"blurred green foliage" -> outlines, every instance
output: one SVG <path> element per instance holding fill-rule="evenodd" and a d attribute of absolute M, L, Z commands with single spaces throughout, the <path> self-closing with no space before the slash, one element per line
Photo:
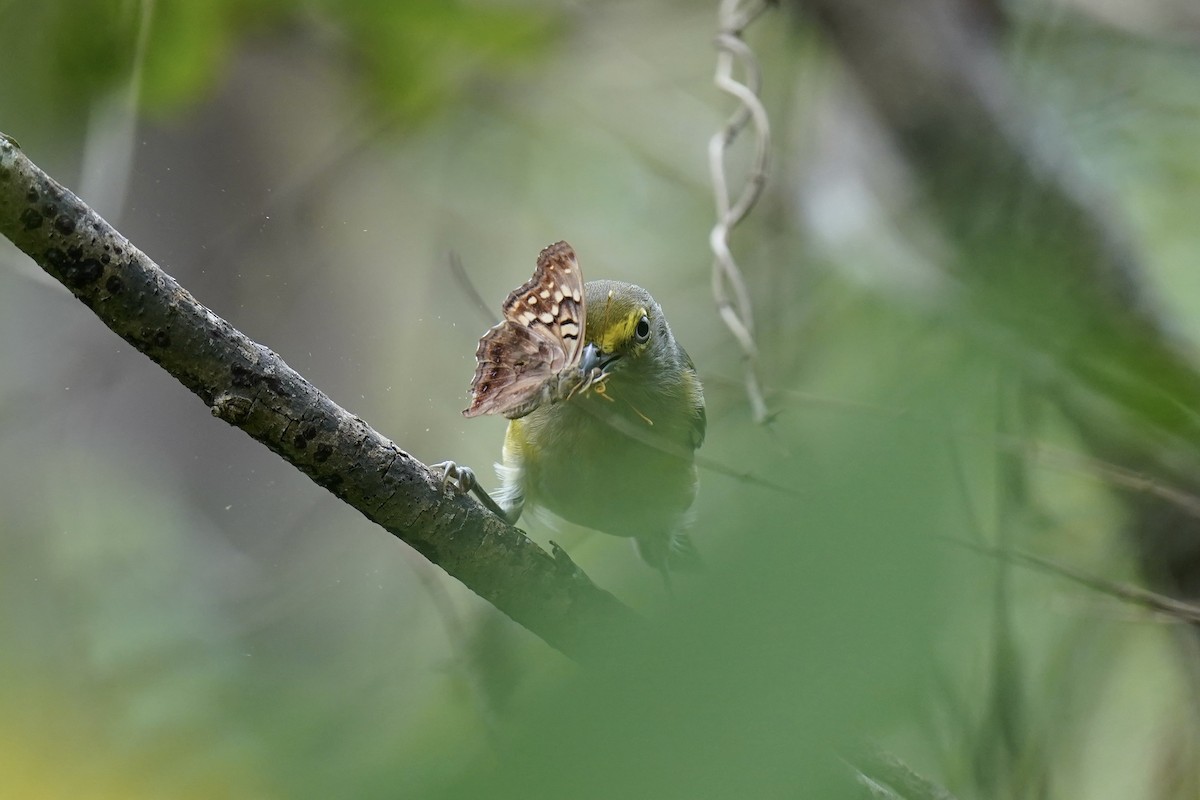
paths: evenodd
<path fill-rule="evenodd" d="M 452 457 L 485 475 L 500 448 L 502 422 L 460 417 L 483 317 L 447 271 L 453 248 L 490 306 L 526 277 L 542 244 L 568 238 L 588 275 L 636 281 L 654 292 L 705 379 L 710 419 L 695 536 L 710 569 L 668 595 L 622 540 L 527 522 L 534 539 L 559 541 L 591 576 L 648 617 L 648 636 L 590 669 L 573 665 L 230 428 L 6 248 L 0 259 L 0 601 L 0 797 L 866 797 L 847 760 L 864 740 L 878 744 L 963 798 L 1191 798 L 1200 786 L 1192 634 L 1065 581 L 1009 567 L 946 540 L 1029 549 L 1110 579 L 1140 583 L 1139 558 L 1121 530 L 1130 512 L 1109 468 L 1086 457 L 1088 443 L 1068 413 L 1030 392 L 1014 363 L 1039 362 L 999 327 L 1014 309 L 967 305 L 937 271 L 937 220 L 921 219 L 905 201 L 905 176 L 861 114 L 831 51 L 807 23 L 774 11 L 748 37 L 765 62 L 775 141 L 770 193 L 733 241 L 757 304 L 762 364 L 776 421 L 762 429 L 748 420 L 737 352 L 711 307 L 707 232 L 713 218 L 705 151 L 726 110 L 710 83 L 715 8 L 695 4 L 363 1 L 0 2 L 0 128 L 67 185 L 126 145 L 133 153 L 127 202 L 105 214 L 195 295 L 425 462 Z M 1057 123 L 1069 154 L 1133 231 L 1156 289 L 1191 342 L 1200 287 L 1190 265 L 1200 187 L 1196 48 L 1029 1 L 1015 20 L 1007 59 Z M 1000 198 L 970 197 L 999 238 L 982 244 L 999 266 L 1013 253 Z M 105 139 L 100 121 L 112 108 L 134 114 L 128 136 Z"/>
<path fill-rule="evenodd" d="M 256 37 L 286 37 L 299 28 L 310 28 L 308 46 L 325 49 L 327 58 L 350 60 L 380 114 L 410 123 L 452 103 L 478 79 L 522 65 L 547 45 L 557 25 L 555 12 L 532 5 L 467 2 L 334 2 L 279 0 L 215 0 L 208 2 L 137 0 L 79 0 L 75 2 L 8 3 L 3 9 L 10 36 L 0 62 L 7 74 L 22 76 L 0 88 L 0 96 L 36 107 L 53 122 L 71 119 L 94 98 L 127 85 L 137 60 L 142 59 L 137 87 L 144 112 L 159 118 L 183 111 L 208 97 L 226 77 L 237 46 Z"/>

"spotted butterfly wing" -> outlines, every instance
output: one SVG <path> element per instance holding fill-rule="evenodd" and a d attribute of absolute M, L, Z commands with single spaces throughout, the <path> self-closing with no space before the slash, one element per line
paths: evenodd
<path fill-rule="evenodd" d="M 527 414 L 546 400 L 548 387 L 560 372 L 578 364 L 581 355 L 586 314 L 583 279 L 573 249 L 565 242 L 558 242 L 544 249 L 539 255 L 534 274 L 530 280 L 510 293 L 502 306 L 504 320 L 483 335 L 476 350 L 477 367 L 470 386 L 471 404 L 462 414 L 468 417 L 497 413 L 513 419 Z"/>

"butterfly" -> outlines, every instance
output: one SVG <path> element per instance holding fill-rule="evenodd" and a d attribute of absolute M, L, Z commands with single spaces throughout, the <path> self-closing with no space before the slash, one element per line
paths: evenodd
<path fill-rule="evenodd" d="M 522 417 L 544 404 L 555 402 L 603 381 L 604 374 L 598 367 L 585 374 L 580 368 L 586 316 L 584 282 L 573 247 L 561 240 L 541 250 L 532 279 L 509 293 L 502 306 L 504 319 L 481 337 L 476 352 L 477 367 L 470 386 L 471 404 L 461 413 L 468 417 L 490 414 L 500 414 L 510 419 Z"/>

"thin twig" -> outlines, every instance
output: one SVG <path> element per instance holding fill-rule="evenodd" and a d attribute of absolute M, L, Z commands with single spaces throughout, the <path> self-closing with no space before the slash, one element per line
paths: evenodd
<path fill-rule="evenodd" d="M 1200 497 L 1137 471 L 1105 462 L 1100 459 L 1041 442 L 1030 442 L 1017 439 L 1012 441 L 1008 446 L 1019 450 L 1028 458 L 1059 469 L 1088 475 L 1128 491 L 1150 495 L 1177 507 L 1193 518 L 1200 519 Z"/>
<path fill-rule="evenodd" d="M 854 771 L 856 779 L 875 797 L 885 800 L 955 800 L 953 795 L 943 787 L 918 773 L 896 756 L 873 747 L 862 749 L 845 761 Z"/>
<path fill-rule="evenodd" d="M 945 417 L 917 414 L 910 409 L 781 389 L 774 394 L 814 408 L 823 407 L 855 414 L 862 414 L 927 426 L 943 435 L 963 435 L 994 439 L 997 448 L 1018 454 L 1042 467 L 1086 476 L 1127 491 L 1151 496 L 1169 503 L 1195 519 L 1200 519 L 1200 496 L 1158 477 L 1110 463 L 1102 459 L 1042 441 L 1011 435 L 1001 434 L 976 426 L 947 425 Z M 722 376 L 707 374 L 703 379 L 705 384 L 740 385 L 737 381 Z"/>
<path fill-rule="evenodd" d="M 994 547 L 951 536 L 939 536 L 939 538 L 963 548 L 1011 563 L 1028 567 L 1069 580 L 1082 586 L 1187 623 L 1200 623 L 1200 606 L 1126 583 L 1102 578 L 1046 558 L 1015 549 Z"/>

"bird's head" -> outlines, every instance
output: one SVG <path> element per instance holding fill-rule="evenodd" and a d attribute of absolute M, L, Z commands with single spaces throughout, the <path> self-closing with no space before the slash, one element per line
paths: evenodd
<path fill-rule="evenodd" d="M 581 370 L 585 373 L 598 366 L 619 383 L 625 383 L 627 378 L 653 377 L 654 370 L 674 367 L 676 346 L 662 309 L 647 291 L 636 285 L 615 281 L 602 280 L 587 282 L 586 287 L 587 317 L 585 325 L 585 345 L 581 359 Z"/>

